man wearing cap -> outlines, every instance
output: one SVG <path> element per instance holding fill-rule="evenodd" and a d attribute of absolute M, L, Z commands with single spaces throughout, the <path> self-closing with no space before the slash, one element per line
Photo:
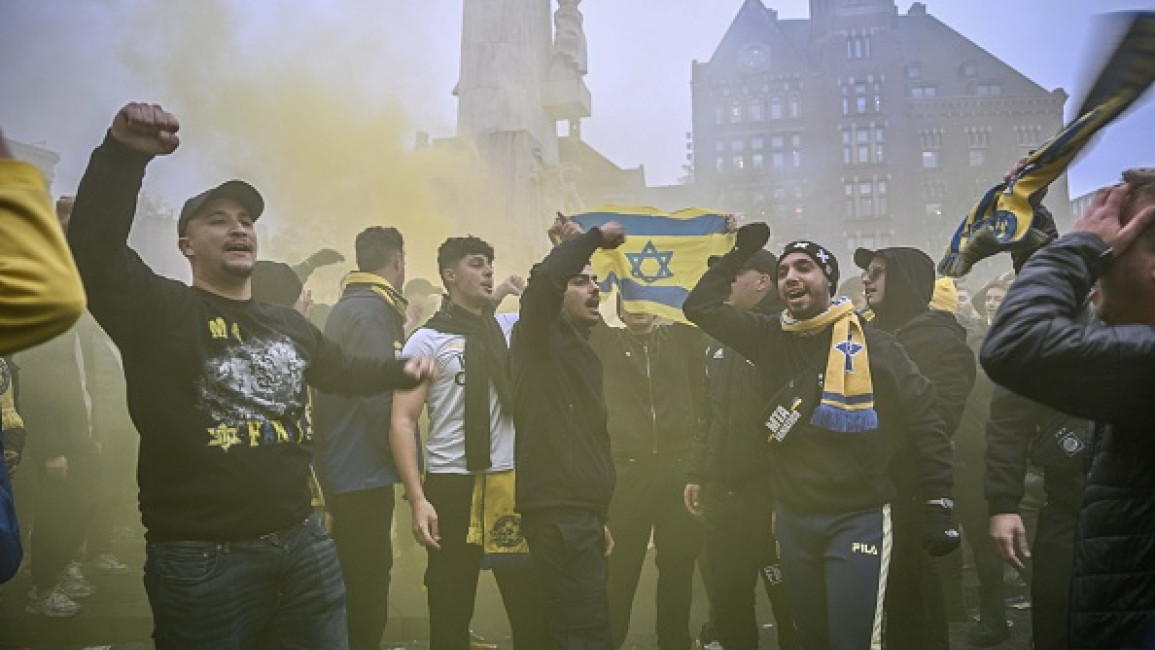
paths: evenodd
<path fill-rule="evenodd" d="M 733 279 L 746 260 L 768 242 L 769 228 L 761 222 L 741 227 L 735 248 L 707 271 L 683 304 L 688 319 L 759 366 L 767 399 L 763 416 L 783 575 L 803 647 L 843 650 L 880 646 L 882 614 L 891 545 L 890 504 L 897 495 L 889 470 L 897 436 L 908 438 L 917 450 L 919 489 L 925 502 L 951 498 L 950 444 L 944 424 L 933 408 L 933 387 L 889 334 L 863 327 L 847 298 L 831 301 L 838 279 L 837 259 L 825 248 L 810 241 L 791 242 L 783 250 L 776 269 L 777 287 L 787 309 L 778 317 L 742 311 L 725 303 Z M 929 519 L 923 542 L 933 554 L 948 552 L 958 545 L 945 526 L 931 527 Z"/>
<path fill-rule="evenodd" d="M 772 501 L 765 438 L 759 418 L 764 402 L 757 368 L 734 350 L 710 338 L 706 348 L 706 406 L 687 463 L 684 497 L 686 509 L 703 520 L 705 547 L 703 560 L 714 630 L 723 647 L 734 650 L 758 650 L 759 630 L 755 613 L 755 587 L 761 573 L 777 624 L 778 647 L 784 650 L 795 650 L 800 646 L 783 589 L 772 527 Z M 784 308 L 775 289 L 776 256 L 766 250 L 758 250 L 742 265 L 731 285 L 727 303 L 738 309 L 776 316 Z M 711 266 L 722 256 L 710 257 Z"/>
<path fill-rule="evenodd" d="M 866 299 L 875 316 L 870 325 L 892 334 L 935 388 L 934 405 L 950 436 L 958 427 L 967 398 L 975 381 L 976 359 L 966 343 L 966 332 L 952 313 L 929 308 L 935 286 L 934 262 L 922 250 L 906 247 L 892 247 L 876 251 L 860 248 L 854 254 L 855 264 L 861 269 Z M 893 503 L 894 549 L 886 601 L 887 643 L 892 650 L 946 650 L 949 644 L 949 629 L 942 587 L 936 565 L 921 549 L 925 508 L 918 494 L 916 450 L 908 439 L 896 445 L 892 473 L 899 496 Z M 949 517 L 954 507 L 950 504 L 943 513 Z"/>
<path fill-rule="evenodd" d="M 371 360 L 349 357 L 292 309 L 252 300 L 250 277 L 258 249 L 254 223 L 265 207 L 259 192 L 243 181 L 232 180 L 186 201 L 178 221 L 179 247 L 192 266 L 192 287 L 154 274 L 126 244 L 145 167 L 153 156 L 170 154 L 179 146 L 177 119 L 157 105 L 130 103 L 118 112 L 103 143 L 95 150 L 77 193 L 69 240 L 88 294 L 92 313 L 122 351 L 129 409 L 141 437 L 138 476 L 141 511 L 147 539 L 144 580 L 154 619 L 156 648 L 250 648 L 292 644 L 300 648 L 347 648 L 344 591 L 333 542 L 312 513 L 308 485 L 311 431 L 305 407 L 307 384 L 332 392 L 369 393 L 419 383 L 432 373 L 428 360 Z"/>

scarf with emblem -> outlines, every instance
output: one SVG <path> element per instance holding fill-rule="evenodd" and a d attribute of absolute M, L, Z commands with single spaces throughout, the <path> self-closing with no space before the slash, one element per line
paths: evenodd
<path fill-rule="evenodd" d="M 403 323 L 407 315 L 406 311 L 408 303 L 402 294 L 398 291 L 383 277 L 373 273 L 357 271 L 347 274 L 342 282 L 342 292 L 351 285 L 368 285 L 382 300 L 399 314 Z"/>
<path fill-rule="evenodd" d="M 822 398 L 810 421 L 812 425 L 835 432 L 848 433 L 872 431 L 879 427 L 878 415 L 874 408 L 873 386 L 870 373 L 868 352 L 863 328 L 850 300 L 840 296 L 822 313 L 809 319 L 795 321 L 786 311 L 781 314 L 782 330 L 804 336 L 817 335 L 832 326 L 831 348 L 824 373 Z"/>
<path fill-rule="evenodd" d="M 445 299 L 442 307 L 424 327 L 448 334 L 463 336 L 465 340 L 463 363 L 465 371 L 464 426 L 467 469 L 471 472 L 485 471 L 491 467 L 491 415 L 489 386 L 493 386 L 503 410 L 508 413 L 512 406 L 512 384 L 508 370 L 508 344 L 491 307 L 486 307 L 481 315 L 474 314 Z"/>

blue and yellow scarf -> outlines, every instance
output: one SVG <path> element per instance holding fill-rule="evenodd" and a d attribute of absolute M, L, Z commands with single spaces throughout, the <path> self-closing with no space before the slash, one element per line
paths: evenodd
<path fill-rule="evenodd" d="M 875 410 L 868 352 L 864 332 L 859 317 L 854 311 L 853 303 L 847 297 L 838 297 L 824 313 L 802 321 L 791 318 L 787 312 L 782 312 L 782 330 L 804 336 L 817 334 L 832 326 L 831 348 L 824 372 L 822 399 L 811 418 L 810 424 L 831 431 L 846 433 L 864 432 L 879 429 L 879 420 Z"/>
<path fill-rule="evenodd" d="M 989 189 L 956 230 L 938 267 L 939 273 L 953 277 L 964 276 L 976 262 L 1003 251 L 1036 249 L 1049 241 L 1049 235 L 1032 225 L 1035 213 L 1030 197 L 1061 175 L 1094 134 L 1110 123 L 1143 94 L 1155 79 L 1155 12 L 1138 12 L 1126 16 L 1131 20 L 1121 41 L 1107 62 L 1079 111 L 1076 119 L 1028 156 L 1022 169 L 1008 182 L 998 184 Z"/>

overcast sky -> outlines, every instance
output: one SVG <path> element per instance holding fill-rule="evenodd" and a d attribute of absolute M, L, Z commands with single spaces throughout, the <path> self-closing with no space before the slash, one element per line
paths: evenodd
<path fill-rule="evenodd" d="M 118 107 L 130 99 L 156 100 L 178 114 L 185 126 L 184 164 L 167 164 L 150 172 L 150 187 L 176 204 L 224 174 L 311 156 L 288 143 L 320 136 L 334 141 L 334 159 L 359 146 L 406 149 L 419 129 L 437 136 L 453 136 L 456 104 L 450 93 L 458 74 L 462 0 L 96 0 L 2 0 L 0 10 L 0 126 L 11 139 L 41 143 L 62 155 L 55 191 L 66 191 L 77 183 L 87 157 Z M 690 128 L 690 61 L 709 59 L 743 0 L 587 0 L 582 3 L 589 50 L 589 84 L 595 113 L 584 125 L 584 138 L 622 167 L 644 164 L 651 186 L 676 182 L 684 162 L 685 134 Z M 1085 60 L 1095 55 L 1093 15 L 1109 11 L 1148 8 L 1144 2 L 1121 0 L 927 0 L 928 11 L 1048 89 L 1063 87 L 1077 103 L 1085 84 Z M 1072 196 L 1114 181 L 1123 167 L 1155 164 L 1152 143 L 1155 109 L 1147 103 L 1110 128 L 1076 164 L 1071 174 Z M 784 18 L 806 18 L 807 0 L 763 0 Z M 318 156 L 325 163 L 310 174 L 324 174 L 330 158 Z"/>

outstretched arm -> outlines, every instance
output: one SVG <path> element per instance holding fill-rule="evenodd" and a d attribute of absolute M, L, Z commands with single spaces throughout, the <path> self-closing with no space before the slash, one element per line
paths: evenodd
<path fill-rule="evenodd" d="M 164 308 L 156 302 L 154 292 L 160 280 L 127 245 L 146 165 L 154 156 L 171 154 L 179 144 L 179 124 L 174 116 L 156 105 L 133 103 L 125 106 L 118 112 L 104 141 L 93 153 L 78 189 L 69 227 L 68 240 L 88 294 L 90 310 L 109 334 L 123 341 L 128 330 L 148 316 L 143 310 Z"/>

